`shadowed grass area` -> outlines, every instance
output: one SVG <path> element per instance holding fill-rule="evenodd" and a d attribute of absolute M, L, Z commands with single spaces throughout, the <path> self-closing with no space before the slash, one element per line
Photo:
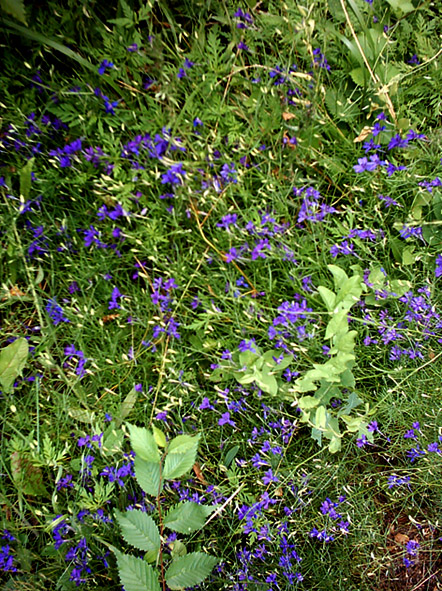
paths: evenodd
<path fill-rule="evenodd" d="M 398 590 L 437 589 L 440 584 L 441 353 L 442 197 L 440 134 L 440 3 L 339 1 L 242 3 L 220 2 L 119 2 L 109 3 L 44 2 L 25 6 L 27 25 L 0 19 L 1 100 L 0 139 L 0 277 L 1 540 L 0 563 L 6 589 L 122 589 L 128 591 L 189 588 L 261 591 L 287 589 Z M 176 504 L 197 503 L 185 529 L 167 530 L 167 515 Z M 178 434 L 187 454 L 181 475 L 168 479 L 165 466 Z M 150 529 L 138 548 L 122 515 Z M 155 486 L 141 476 L 143 459 L 161 467 Z M 180 560 L 188 560 L 190 575 L 172 576 Z M 139 448 L 132 426 L 147 427 Z"/>

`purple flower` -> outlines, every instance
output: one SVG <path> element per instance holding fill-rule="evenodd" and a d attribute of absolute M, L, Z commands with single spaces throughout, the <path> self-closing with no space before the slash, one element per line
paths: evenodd
<path fill-rule="evenodd" d="M 263 483 L 266 485 L 271 484 L 269 483 L 275 482 L 275 483 L 279 481 L 278 477 L 275 475 L 273 473 L 271 469 L 270 469 L 266 471 L 262 479 Z"/>
<path fill-rule="evenodd" d="M 218 425 L 221 426 L 228 424 L 234 427 L 236 426 L 235 422 L 230 418 L 230 413 L 228 412 L 224 413 L 223 413 L 221 417 L 218 421 Z"/>
<path fill-rule="evenodd" d="M 106 69 L 112 69 L 114 66 L 114 64 L 106 59 L 104 59 L 101 63 L 98 69 L 98 73 L 99 75 L 103 75 L 105 73 Z"/>

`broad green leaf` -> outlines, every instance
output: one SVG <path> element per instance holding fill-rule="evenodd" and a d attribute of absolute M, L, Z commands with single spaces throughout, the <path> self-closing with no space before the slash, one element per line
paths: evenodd
<path fill-rule="evenodd" d="M 12 343 L 5 347 L 0 352 L 0 383 L 2 390 L 6 393 L 10 391 L 16 378 L 20 375 L 23 370 L 27 360 L 29 348 L 27 340 L 22 337 L 17 339 Z"/>
<path fill-rule="evenodd" d="M 192 502 L 185 502 L 177 505 L 168 512 L 164 519 L 164 526 L 174 531 L 185 534 L 195 531 L 202 528 L 207 518 L 213 511 L 216 507 L 202 505 Z"/>
<path fill-rule="evenodd" d="M 354 388 L 355 386 L 355 378 L 353 374 L 350 369 L 347 369 L 342 373 L 341 378 L 341 383 L 344 388 Z"/>
<path fill-rule="evenodd" d="M 146 493 L 155 497 L 162 491 L 162 485 L 160 471 L 160 463 L 153 462 L 149 462 L 137 456 L 136 455 L 134 462 L 135 474 L 138 482 L 141 487 Z M 161 481 L 161 487 L 159 486 Z"/>
<path fill-rule="evenodd" d="M 341 284 L 337 294 L 335 304 L 338 305 L 339 304 L 341 308 L 349 310 L 359 299 L 362 293 L 361 279 L 359 275 L 353 275 Z"/>
<path fill-rule="evenodd" d="M 336 296 L 332 291 L 327 288 L 323 286 L 318 286 L 318 291 L 320 294 L 329 312 L 333 312 L 333 311 L 335 307 Z"/>
<path fill-rule="evenodd" d="M 31 460 L 24 454 L 18 451 L 14 451 L 11 455 L 11 472 L 15 486 L 20 494 L 35 496 L 47 495 L 47 491 L 44 483 L 42 471 L 38 466 L 33 465 Z"/>
<path fill-rule="evenodd" d="M 155 426 L 152 427 L 152 428 L 155 441 L 158 446 L 162 448 L 165 447 L 166 443 L 166 437 L 164 433 L 160 429 Z"/>
<path fill-rule="evenodd" d="M 325 429 L 327 420 L 327 413 L 326 408 L 322 405 L 316 409 L 315 418 L 313 422 L 317 428 L 321 429 L 321 430 Z"/>
<path fill-rule="evenodd" d="M 358 396 L 355 392 L 352 392 L 349 397 L 346 405 L 342 408 L 338 414 L 341 415 L 349 415 L 353 409 L 359 406 L 363 402 Z"/>
<path fill-rule="evenodd" d="M 338 291 L 340 288 L 348 278 L 348 277 L 344 270 L 339 267 L 335 265 L 329 264 L 327 266 L 331 273 L 332 273 L 334 280 L 335 289 Z"/>
<path fill-rule="evenodd" d="M 410 282 L 406 280 L 394 280 L 390 282 L 390 288 L 392 292 L 397 296 L 395 297 L 402 297 L 405 293 L 411 289 L 411 282 Z"/>
<path fill-rule="evenodd" d="M 179 435 L 170 442 L 164 465 L 164 473 L 163 475 L 165 479 L 174 479 L 180 477 L 190 470 L 195 463 L 200 435 L 193 437 L 186 435 Z"/>
<path fill-rule="evenodd" d="M 331 453 L 337 453 L 341 448 L 341 438 L 336 436 L 333 436 L 329 444 L 328 448 Z"/>
<path fill-rule="evenodd" d="M 320 401 L 316 398 L 312 396 L 304 396 L 298 400 L 298 405 L 302 410 L 306 410 L 316 408 L 320 403 Z"/>
<path fill-rule="evenodd" d="M 354 331 L 343 332 L 345 333 L 338 332 L 335 336 L 333 340 L 333 346 L 331 350 L 330 348 L 330 353 L 333 354 L 340 352 L 345 353 L 350 353 L 354 351 L 355 347 L 355 339 L 358 333 Z"/>
<path fill-rule="evenodd" d="M 160 456 L 157 444 L 152 433 L 149 429 L 136 426 L 128 423 L 127 425 L 130 433 L 131 446 L 137 457 L 150 462 L 159 463 L 160 461 Z"/>
<path fill-rule="evenodd" d="M 216 558 L 203 553 L 197 552 L 193 552 L 173 561 L 165 573 L 165 579 L 167 584 L 172 591 L 183 589 L 194 586 L 202 582 L 212 571 L 215 565 L 220 561 Z M 131 591 L 129 588 L 125 591 Z"/>
<path fill-rule="evenodd" d="M 170 441 L 168 448 L 168 454 L 181 454 L 193 449 L 198 446 L 200 435 L 192 436 L 183 434 L 185 435 L 179 435 Z"/>
<path fill-rule="evenodd" d="M 348 311 L 344 309 L 334 314 L 328 324 L 326 329 L 325 338 L 328 339 L 341 332 L 344 332 L 348 330 L 348 321 L 347 319 Z"/>
<path fill-rule="evenodd" d="M 258 377 L 256 378 L 256 382 L 260 389 L 272 395 L 272 396 L 276 396 L 278 392 L 278 386 L 276 378 L 272 375 L 267 373 L 263 373 Z"/>
<path fill-rule="evenodd" d="M 32 181 L 32 170 L 35 158 L 30 158 L 27 162 L 25 166 L 20 170 L 20 195 L 24 197 L 26 200 L 29 198 L 29 194 L 31 189 Z"/>
<path fill-rule="evenodd" d="M 372 284 L 372 288 L 376 290 L 382 289 L 384 286 L 386 281 L 386 277 L 380 266 L 373 268 L 368 277 L 368 284 Z"/>
<path fill-rule="evenodd" d="M 404 265 L 408 266 L 414 264 L 416 260 L 417 256 L 414 252 L 415 248 L 414 244 L 409 246 L 405 247 L 402 253 L 402 261 Z"/>
<path fill-rule="evenodd" d="M 23 0 L 0 0 L 0 8 L 5 12 L 9 14 L 19 21 L 26 25 L 27 25 L 25 7 Z"/>
<path fill-rule="evenodd" d="M 115 517 L 121 529 L 122 535 L 125 541 L 140 550 L 147 552 L 158 552 L 161 545 L 161 541 L 158 528 L 151 516 L 140 510 L 136 509 L 122 513 L 115 509 Z"/>
<path fill-rule="evenodd" d="M 118 569 L 120 580 L 126 591 L 161 591 L 158 579 L 158 574 L 147 562 L 140 558 L 124 554 L 119 551 L 114 549 L 117 559 Z"/>
<path fill-rule="evenodd" d="M 174 560 L 187 554 L 187 549 L 185 545 L 179 540 L 176 540 L 170 544 L 171 549 L 172 559 Z"/>
<path fill-rule="evenodd" d="M 244 372 L 246 373 L 240 372 L 234 372 L 234 376 L 237 381 L 242 385 L 246 385 L 251 383 L 255 381 L 255 374 L 250 372 Z"/>

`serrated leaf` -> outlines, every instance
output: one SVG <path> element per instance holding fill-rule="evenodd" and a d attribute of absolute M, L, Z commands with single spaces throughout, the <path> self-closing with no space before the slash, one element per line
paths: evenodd
<path fill-rule="evenodd" d="M 203 527 L 207 518 L 213 511 L 216 507 L 202 505 L 192 502 L 185 502 L 177 505 L 168 512 L 164 519 L 164 526 L 174 531 L 185 534 L 195 531 Z"/>
<path fill-rule="evenodd" d="M 26 363 L 29 350 L 28 341 L 22 337 L 17 339 L 12 343 L 5 347 L 0 352 L 0 384 L 4 392 L 8 392 L 10 391 L 15 380 L 21 373 Z"/>
<path fill-rule="evenodd" d="M 122 535 L 125 541 L 140 550 L 147 552 L 158 552 L 161 545 L 161 541 L 158 528 L 151 516 L 140 510 L 136 509 L 122 513 L 115 509 L 115 517 L 120 527 Z"/>
<path fill-rule="evenodd" d="M 179 435 L 170 442 L 164 465 L 164 471 L 163 475 L 165 479 L 172 479 L 179 478 L 191 469 L 195 462 L 200 435 L 194 436 L 194 437 L 187 435 Z"/>
<path fill-rule="evenodd" d="M 137 457 L 138 457 L 149 462 L 158 463 L 160 462 L 160 454 L 152 432 L 146 428 L 138 427 L 128 423 L 127 425 L 129 429 L 132 449 L 135 451 Z"/>
<path fill-rule="evenodd" d="M 144 492 L 155 497 L 161 492 L 163 486 L 161 481 L 160 470 L 160 463 L 149 462 L 137 456 L 136 456 L 134 461 L 135 475 L 138 482 Z"/>
<path fill-rule="evenodd" d="M 165 579 L 167 584 L 172 591 L 183 589 L 199 584 L 210 574 L 217 563 L 219 559 L 206 554 L 198 552 L 193 552 L 173 561 L 165 573 Z M 128 589 L 125 591 L 132 591 Z"/>
<path fill-rule="evenodd" d="M 350 75 L 354 83 L 359 86 L 363 87 L 367 84 L 369 77 L 368 72 L 365 67 L 357 67 L 350 71 Z"/>
<path fill-rule="evenodd" d="M 136 557 L 124 554 L 114 549 L 117 559 L 118 569 L 120 581 L 126 591 L 161 591 L 158 579 L 158 573 L 145 561 Z"/>
<path fill-rule="evenodd" d="M 185 556 L 187 553 L 187 549 L 185 545 L 179 540 L 176 540 L 170 544 L 171 548 L 172 559 L 176 559 L 180 557 Z"/>
<path fill-rule="evenodd" d="M 19 21 L 26 25 L 27 25 L 25 7 L 23 0 L 0 0 L 0 6 L 3 11 L 9 14 Z"/>

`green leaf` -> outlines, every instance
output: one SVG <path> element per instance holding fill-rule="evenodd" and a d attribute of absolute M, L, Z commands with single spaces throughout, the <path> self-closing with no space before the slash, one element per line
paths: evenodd
<path fill-rule="evenodd" d="M 326 408 L 322 405 L 316 409 L 315 418 L 312 422 L 315 426 L 317 428 L 321 430 L 325 429 L 327 420 L 327 413 Z"/>
<path fill-rule="evenodd" d="M 320 403 L 320 401 L 316 398 L 312 396 L 305 396 L 298 400 L 298 405 L 302 410 L 306 410 L 316 408 Z"/>
<path fill-rule="evenodd" d="M 27 26 L 25 7 L 23 0 L 0 0 L 0 6 L 3 11 L 9 14 L 19 21 Z"/>
<path fill-rule="evenodd" d="M 0 351 L 0 384 L 4 392 L 8 393 L 11 389 L 15 380 L 22 372 L 27 360 L 29 348 L 27 340 L 22 337 L 17 339 L 12 343 L 7 346 Z"/>
<path fill-rule="evenodd" d="M 165 447 L 166 443 L 166 437 L 164 433 L 160 429 L 155 426 L 152 426 L 153 434 L 155 441 L 158 446 L 162 448 Z"/>
<path fill-rule="evenodd" d="M 336 436 L 333 436 L 329 444 L 328 448 L 331 453 L 337 453 L 341 448 L 341 438 Z"/>
<path fill-rule="evenodd" d="M 115 420 L 118 427 L 121 423 L 128 415 L 129 415 L 136 403 L 137 399 L 137 393 L 135 389 L 136 388 L 132 388 L 125 398 L 121 404 L 120 409 L 118 414 L 117 412 Z"/>
<path fill-rule="evenodd" d="M 170 442 L 164 465 L 164 471 L 163 475 L 165 479 L 174 479 L 180 477 L 190 470 L 196 461 L 196 457 L 200 435 L 193 437 L 186 435 L 179 435 Z"/>
<path fill-rule="evenodd" d="M 158 463 L 160 462 L 160 456 L 158 448 L 153 435 L 150 430 L 133 425 L 128 423 L 127 425 L 129 429 L 132 449 L 135 451 L 137 457 L 138 457 L 149 462 Z"/>
<path fill-rule="evenodd" d="M 203 527 L 207 518 L 213 511 L 216 507 L 202 505 L 192 502 L 183 502 L 173 507 L 167 514 L 164 519 L 164 526 L 174 531 L 185 534 L 195 531 Z"/>
<path fill-rule="evenodd" d="M 125 541 L 140 550 L 147 552 L 158 552 L 161 545 L 161 541 L 158 528 L 151 516 L 140 510 L 134 510 L 128 511 L 124 514 L 117 510 L 114 511 L 115 517 L 121 529 L 122 535 Z"/>
<path fill-rule="evenodd" d="M 348 277 L 344 270 L 339 267 L 335 265 L 329 264 L 330 265 L 326 265 L 332 274 L 334 279 L 335 290 L 336 288 L 337 292 L 340 288 L 344 283 L 344 282 L 348 280 Z"/>
<path fill-rule="evenodd" d="M 408 266 L 414 264 L 416 260 L 417 255 L 415 253 L 414 255 L 415 248 L 414 244 L 409 246 L 405 247 L 403 251 L 402 252 L 402 261 L 404 265 Z"/>
<path fill-rule="evenodd" d="M 35 158 L 30 158 L 27 162 L 25 166 L 20 170 L 20 195 L 24 197 L 24 199 L 28 199 L 31 188 L 32 182 L 32 170 Z"/>
<path fill-rule="evenodd" d="M 185 556 L 187 553 L 187 549 L 185 545 L 179 540 L 176 540 L 170 544 L 171 550 L 172 559 L 175 560 L 180 557 Z"/>
<path fill-rule="evenodd" d="M 350 71 L 350 75 L 354 83 L 359 86 L 364 87 L 365 87 L 368 81 L 369 77 L 367 69 L 364 67 L 357 67 Z"/>
<path fill-rule="evenodd" d="M 348 321 L 347 319 L 348 311 L 344 309 L 334 314 L 328 324 L 326 329 L 325 338 L 329 339 L 341 332 L 344 332 L 348 330 Z"/>
<path fill-rule="evenodd" d="M 327 288 L 323 286 L 318 286 L 318 291 L 320 294 L 329 312 L 333 312 L 333 311 L 335 307 L 336 296 L 332 291 Z"/>
<path fill-rule="evenodd" d="M 173 561 L 165 574 L 165 579 L 167 584 L 172 591 L 183 589 L 199 584 L 210 574 L 217 563 L 219 562 L 217 558 L 208 555 L 204 553 L 197 552 L 193 552 Z M 129 588 L 125 591 L 131 591 Z"/>
<path fill-rule="evenodd" d="M 276 378 L 272 375 L 267 373 L 263 373 L 258 377 L 256 378 L 256 382 L 260 389 L 267 393 L 271 394 L 272 396 L 276 396 L 278 392 L 278 386 Z"/>
<path fill-rule="evenodd" d="M 160 463 L 148 462 L 137 456 L 136 456 L 134 461 L 135 475 L 138 482 L 141 487 L 146 493 L 155 497 L 161 492 L 163 484 L 162 483 L 160 473 Z"/>
<path fill-rule="evenodd" d="M 126 591 L 161 591 L 157 573 L 147 562 L 142 559 L 132 556 L 124 554 L 114 549 L 117 559 L 118 569 L 120 580 Z"/>
<path fill-rule="evenodd" d="M 34 496 L 38 496 L 47 495 L 47 491 L 44 484 L 42 472 L 40 468 L 32 464 L 31 460 L 24 454 L 18 451 L 14 451 L 11 455 L 11 473 L 15 484 L 20 494 L 24 494 Z"/>
<path fill-rule="evenodd" d="M 411 282 L 410 282 L 406 280 L 393 280 L 390 284 L 390 288 L 392 292 L 397 296 L 395 297 L 402 297 L 406 292 L 410 290 L 412 286 Z"/>

